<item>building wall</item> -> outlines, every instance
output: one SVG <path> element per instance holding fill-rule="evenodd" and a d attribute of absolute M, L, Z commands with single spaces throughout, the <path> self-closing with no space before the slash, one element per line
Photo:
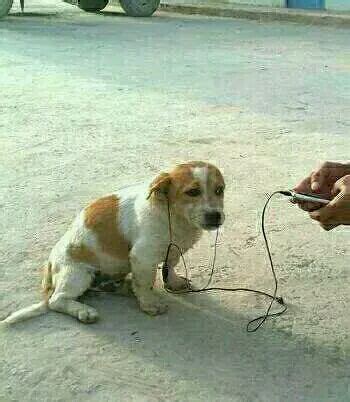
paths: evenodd
<path fill-rule="evenodd" d="M 280 7 L 286 7 L 286 0 L 160 0 L 163 2 L 169 4 L 209 4 L 232 4 L 257 6 Z M 327 9 L 331 10 L 346 11 L 350 11 L 350 0 L 325 0 L 326 6 Z"/>
<path fill-rule="evenodd" d="M 327 9 L 340 10 L 350 11 L 350 0 L 326 0 L 326 7 Z"/>
<path fill-rule="evenodd" d="M 285 4 L 285 0 L 229 0 L 226 2 L 234 4 L 249 5 L 264 6 L 283 7 Z"/>
<path fill-rule="evenodd" d="M 201 2 L 208 3 L 208 4 L 212 3 L 221 2 L 234 4 L 249 5 L 264 6 L 281 7 L 285 7 L 286 3 L 286 0 L 218 0 L 202 0 Z M 326 8 L 332 10 L 339 10 L 350 11 L 350 0 L 325 0 Z M 184 0 L 181 2 L 186 3 L 186 0 Z"/>

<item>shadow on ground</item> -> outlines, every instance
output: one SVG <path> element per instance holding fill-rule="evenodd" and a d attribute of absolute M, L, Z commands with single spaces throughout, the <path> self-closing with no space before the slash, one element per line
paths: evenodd
<path fill-rule="evenodd" d="M 9 331 L 14 334 L 22 336 L 31 328 L 36 328 L 36 333 L 50 331 L 49 337 L 56 337 L 59 342 L 56 354 L 66 356 L 72 346 L 88 341 L 89 346 L 83 356 L 89 377 L 105 384 L 115 373 L 118 378 L 114 387 L 119 381 L 138 387 L 146 393 L 164 393 L 164 387 L 155 380 L 159 377 L 178 379 L 165 394 L 176 400 L 192 400 L 198 392 L 207 395 L 208 400 L 238 400 L 274 400 L 274 395 L 283 395 L 285 401 L 294 400 L 291 390 L 317 401 L 331 400 L 333 389 L 337 388 L 340 396 L 348 368 L 345 359 L 340 358 L 339 353 L 323 345 L 318 345 L 308 339 L 306 334 L 301 336 L 293 334 L 291 323 L 297 314 L 292 307 L 282 321 L 269 320 L 258 332 L 249 335 L 245 330 L 247 322 L 264 309 L 264 302 L 259 306 L 259 310 L 237 304 L 233 310 L 226 307 L 219 293 L 177 296 L 167 295 L 171 308 L 168 314 L 157 317 L 150 317 L 140 312 L 134 298 L 102 294 L 88 294 L 84 299 L 99 310 L 101 318 L 95 325 L 85 326 L 68 317 L 55 313 L 18 325 Z M 119 371 L 120 360 L 129 367 L 135 365 L 136 379 L 130 378 L 130 375 Z M 148 370 L 158 373 L 152 381 L 142 379 Z M 75 368 L 79 373 L 80 363 L 74 362 Z M 231 301 L 238 297 L 230 294 Z M 188 378 L 192 379 L 191 384 L 187 384 Z M 73 337 L 68 334 L 77 332 Z M 69 343 L 64 340 L 68 335 Z"/>

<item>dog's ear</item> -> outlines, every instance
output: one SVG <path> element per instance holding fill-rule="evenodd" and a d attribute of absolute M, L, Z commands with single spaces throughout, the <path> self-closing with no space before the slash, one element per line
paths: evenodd
<path fill-rule="evenodd" d="M 160 199 L 164 199 L 168 195 L 171 183 L 171 178 L 169 174 L 167 173 L 162 173 L 156 177 L 151 184 L 150 187 L 149 193 L 147 199 L 149 199 L 152 195 L 153 194 L 156 198 Z"/>

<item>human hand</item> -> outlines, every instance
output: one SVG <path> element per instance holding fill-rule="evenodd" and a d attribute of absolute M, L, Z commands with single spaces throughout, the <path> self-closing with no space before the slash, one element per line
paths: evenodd
<path fill-rule="evenodd" d="M 311 218 L 318 221 L 322 227 L 326 230 L 330 230 L 339 225 L 350 225 L 350 175 L 347 175 L 336 181 L 331 191 L 333 198 L 327 205 L 322 208 L 315 211 L 309 213 Z"/>
<path fill-rule="evenodd" d="M 310 194 L 314 193 L 326 199 L 332 199 L 334 195 L 332 192 L 333 187 L 337 181 L 346 175 L 350 174 L 350 163 L 330 162 L 329 161 L 324 163 L 298 184 L 294 189 L 294 191 L 302 193 Z M 322 204 L 306 202 L 297 202 L 300 208 L 308 212 L 316 210 L 322 207 Z"/>

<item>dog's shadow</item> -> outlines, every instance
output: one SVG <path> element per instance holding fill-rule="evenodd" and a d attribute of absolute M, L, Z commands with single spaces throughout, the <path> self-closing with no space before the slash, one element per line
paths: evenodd
<path fill-rule="evenodd" d="M 195 378 L 192 390 L 198 389 L 207 394 L 207 400 L 244 400 L 254 401 L 277 400 L 274 395 L 285 395 L 284 400 L 294 400 L 290 392 L 307 393 L 312 400 L 326 400 L 334 388 L 346 387 L 345 381 L 339 383 L 330 373 L 340 378 L 348 373 L 348 363 L 339 353 L 335 355 L 331 345 L 323 346 L 312 341 L 305 335 L 294 335 L 291 323 L 298 312 L 292 305 L 285 316 L 268 320 L 262 328 L 254 333 L 246 333 L 246 326 L 249 320 L 264 312 L 268 300 L 254 296 L 222 295 L 214 292 L 210 294 L 174 295 L 166 295 L 170 305 L 168 314 L 156 317 L 150 317 L 140 312 L 135 299 L 120 296 L 102 295 L 98 297 L 87 295 L 85 301 L 99 310 L 102 318 L 98 324 L 84 328 L 87 332 L 92 333 L 101 344 L 127 348 L 131 347 L 141 360 L 156 365 L 162 370 L 166 369 L 170 378 Z M 231 304 L 234 299 L 238 304 Z M 103 367 L 102 360 L 98 367 Z M 249 301 L 253 302 L 249 308 Z"/>

